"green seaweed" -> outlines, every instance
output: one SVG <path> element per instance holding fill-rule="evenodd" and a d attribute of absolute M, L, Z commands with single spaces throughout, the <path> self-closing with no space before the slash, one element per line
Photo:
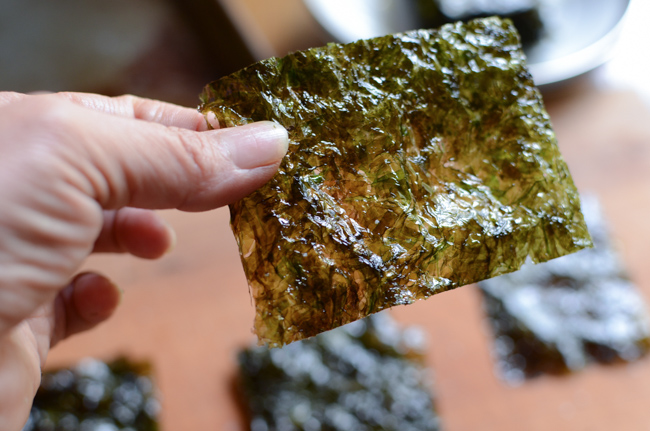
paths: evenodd
<path fill-rule="evenodd" d="M 466 0 L 414 0 L 418 20 L 422 27 L 437 27 L 444 24 L 459 21 L 468 21 L 478 18 L 493 16 L 510 19 L 518 31 L 524 48 L 529 48 L 533 46 L 543 37 L 545 32 L 544 23 L 540 11 L 541 5 L 539 0 L 510 0 L 502 1 Z"/>
<path fill-rule="evenodd" d="M 258 346 L 241 351 L 239 355 L 239 372 L 238 387 L 248 415 L 251 430 L 263 429 L 268 430 L 375 431 L 437 431 L 441 428 L 430 383 L 431 371 L 425 368 L 417 328 L 401 329 L 383 312 L 341 328 L 277 349 Z"/>
<path fill-rule="evenodd" d="M 519 271 L 479 283 L 484 300 L 484 304 L 495 338 L 495 353 L 501 377 L 514 384 L 542 374 L 562 374 L 578 370 L 593 362 L 602 364 L 632 362 L 647 354 L 650 349 L 650 316 L 636 285 L 631 281 L 617 252 L 597 200 L 594 196 L 587 195 L 582 198 L 583 213 L 594 242 L 593 248 L 537 265 L 524 265 Z"/>
<path fill-rule="evenodd" d="M 160 405 L 156 397 L 149 364 L 145 363 L 135 363 L 122 358 L 108 363 L 88 358 L 71 368 L 66 368 L 45 372 L 34 400 L 29 419 L 23 431 L 53 431 L 118 430 L 158 431 L 157 417 Z"/>
<path fill-rule="evenodd" d="M 580 210 L 579 197 L 560 152 L 539 92 L 526 68 L 518 34 L 510 22 L 491 18 L 442 26 L 439 30 L 420 30 L 341 45 L 333 44 L 263 61 L 207 85 L 201 96 L 203 114 L 214 113 L 224 128 L 262 120 L 274 120 L 289 130 L 290 150 L 272 180 L 256 192 L 231 205 L 231 222 L 256 308 L 255 330 L 261 342 L 276 346 L 312 336 L 396 305 L 406 304 L 461 286 L 518 269 L 527 258 L 539 263 L 592 245 Z"/>

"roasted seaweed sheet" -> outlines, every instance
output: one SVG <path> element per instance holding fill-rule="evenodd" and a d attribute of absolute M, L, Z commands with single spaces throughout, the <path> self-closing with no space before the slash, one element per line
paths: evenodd
<path fill-rule="evenodd" d="M 415 0 L 416 12 L 422 27 L 437 27 L 443 24 L 458 21 L 468 21 L 476 18 L 494 16 L 510 19 L 519 32 L 524 48 L 530 48 L 544 35 L 544 24 L 540 10 L 542 1 L 536 0 L 502 0 L 498 1 L 490 0 Z"/>
<path fill-rule="evenodd" d="M 608 227 L 596 196 L 588 195 L 582 200 L 585 218 L 594 242 L 593 248 L 538 265 L 525 264 L 519 271 L 478 283 L 484 296 L 484 303 L 495 338 L 494 352 L 498 365 L 499 375 L 512 384 L 543 374 L 562 374 L 578 370 L 593 362 L 604 364 L 633 361 L 646 354 L 650 348 L 650 317 L 645 304 L 635 285 L 630 279 L 610 236 Z"/>
<path fill-rule="evenodd" d="M 312 430 L 333 431 L 439 431 L 440 421 L 436 412 L 430 384 L 430 370 L 424 367 L 420 332 L 414 327 L 401 329 L 384 312 L 317 336 L 279 349 L 257 347 L 244 350 L 239 355 L 239 383 L 251 430 L 286 431 Z"/>
<path fill-rule="evenodd" d="M 203 114 L 214 113 L 224 128 L 262 120 L 274 120 L 289 129 L 290 149 L 273 180 L 257 191 L 231 206 L 231 220 L 256 308 L 255 330 L 261 342 L 275 346 L 306 338 L 385 309 L 518 269 L 528 257 L 538 263 L 590 246 L 590 239 L 580 212 L 579 198 L 559 149 L 540 95 L 527 71 L 517 32 L 509 21 L 490 18 L 443 26 L 438 30 L 420 30 L 342 45 L 335 44 L 266 60 L 207 85 L 201 96 Z"/>
<path fill-rule="evenodd" d="M 43 373 L 41 384 L 35 397 L 29 419 L 22 431 L 154 431 L 158 430 L 158 415 L 160 408 L 149 364 L 132 362 L 123 358 L 107 363 L 88 357 L 72 368 L 63 368 Z"/>

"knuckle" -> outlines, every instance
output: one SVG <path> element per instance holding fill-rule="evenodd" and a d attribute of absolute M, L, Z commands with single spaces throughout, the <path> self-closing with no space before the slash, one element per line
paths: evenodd
<path fill-rule="evenodd" d="M 215 202 L 220 202 L 218 198 L 218 191 L 229 176 L 228 163 L 218 149 L 218 142 L 200 132 L 183 132 L 178 135 L 182 153 L 178 159 L 182 161 L 182 171 L 186 173 L 184 192 L 178 208 L 192 211 L 210 209 L 216 207 Z"/>
<path fill-rule="evenodd" d="M 180 130 L 178 134 L 179 139 L 179 143 L 185 157 L 185 166 L 192 174 L 196 178 L 202 181 L 208 180 L 214 176 L 216 167 L 218 163 L 218 157 L 214 149 L 214 145 L 202 133 L 188 133 Z"/>
<path fill-rule="evenodd" d="M 57 164 L 61 161 L 72 160 L 79 155 L 81 149 L 76 146 L 82 141 L 79 136 L 78 124 L 79 119 L 75 117 L 75 112 L 71 107 L 71 103 L 57 98 L 48 98 L 42 100 L 34 109 L 31 114 L 31 121 L 38 125 L 34 129 L 32 138 L 29 143 L 32 151 L 36 156 L 33 161 L 36 164 Z"/>
<path fill-rule="evenodd" d="M 135 116 L 140 102 L 140 99 L 130 94 L 127 94 L 111 98 L 116 104 L 118 106 L 128 111 L 128 115 Z"/>
<path fill-rule="evenodd" d="M 37 103 L 33 103 L 29 109 L 30 113 L 29 120 L 37 125 L 36 130 L 43 134 L 56 138 L 55 141 L 59 141 L 69 134 L 75 122 L 74 113 L 71 108 L 72 104 L 70 102 L 58 97 L 43 97 Z"/>
<path fill-rule="evenodd" d="M 85 155 L 83 130 L 79 130 L 79 122 L 84 120 L 76 117 L 76 106 L 60 97 L 41 96 L 26 99 L 16 106 L 16 113 L 12 116 L 11 133 L 16 137 L 4 146 L 6 150 L 4 164 L 5 172 L 12 172 L 16 176 L 26 176 L 29 171 L 31 188 L 39 179 L 41 189 L 52 190 L 64 183 L 79 185 L 82 177 L 77 169 Z"/>

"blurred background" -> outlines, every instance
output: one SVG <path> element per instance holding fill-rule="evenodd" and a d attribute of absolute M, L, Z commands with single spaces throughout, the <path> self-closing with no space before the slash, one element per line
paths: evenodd
<path fill-rule="evenodd" d="M 323 44 L 426 26 L 428 17 L 417 3 L 404 0 L 345 1 L 285 0 L 274 2 L 262 0 L 92 0 L 1 0 L 0 5 L 0 91 L 81 91 L 115 95 L 128 93 L 190 106 L 198 106 L 198 95 L 205 84 L 257 60 Z M 228 225 L 228 209 L 199 214 L 163 213 L 179 234 L 176 251 L 157 262 L 146 262 L 119 256 L 92 256 L 87 267 L 109 274 L 126 293 L 115 318 L 91 333 L 77 336 L 55 348 L 47 367 L 68 366 L 87 356 L 108 360 L 121 355 L 152 362 L 162 399 L 161 429 L 245 430 L 249 427 L 233 394 L 237 351 L 253 342 L 251 330 L 254 312 L 234 239 Z M 564 155 L 579 189 L 598 197 L 620 255 L 644 302 L 650 303 L 650 224 L 647 219 L 650 205 L 650 63 L 646 49 L 650 41 L 650 3 L 645 0 L 547 0 L 540 9 L 543 27 L 534 31 L 527 48 L 534 78 L 541 86 Z M 436 404 L 445 430 L 650 430 L 650 358 L 617 365 L 593 365 L 565 376 L 541 376 L 516 386 L 504 383 L 494 372 L 493 342 L 479 292 L 473 287 L 466 287 L 408 307 L 399 307 L 390 312 L 400 324 L 421 326 L 427 339 L 427 365 L 434 369 Z M 454 18 L 453 6 L 444 13 Z"/>

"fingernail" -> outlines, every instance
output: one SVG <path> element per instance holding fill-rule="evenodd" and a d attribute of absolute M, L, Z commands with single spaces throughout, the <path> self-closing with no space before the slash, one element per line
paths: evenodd
<path fill-rule="evenodd" d="M 119 293 L 118 301 L 118 305 L 119 307 L 122 303 L 124 299 L 125 290 L 118 286 L 116 286 L 117 289 Z"/>
<path fill-rule="evenodd" d="M 165 222 L 166 223 L 169 236 L 169 245 L 166 251 L 165 250 L 165 254 L 169 254 L 170 253 L 175 249 L 177 242 L 177 236 L 175 230 L 169 224 Z"/>
<path fill-rule="evenodd" d="M 210 111 L 205 115 L 206 123 L 213 129 L 219 129 L 220 127 L 219 122 L 214 112 Z"/>
<path fill-rule="evenodd" d="M 279 162 L 286 153 L 288 148 L 288 135 L 286 129 L 276 123 L 268 121 L 254 123 L 244 126 L 220 130 L 224 133 L 223 141 L 227 147 L 232 161 L 236 166 L 242 169 L 251 169 Z"/>

